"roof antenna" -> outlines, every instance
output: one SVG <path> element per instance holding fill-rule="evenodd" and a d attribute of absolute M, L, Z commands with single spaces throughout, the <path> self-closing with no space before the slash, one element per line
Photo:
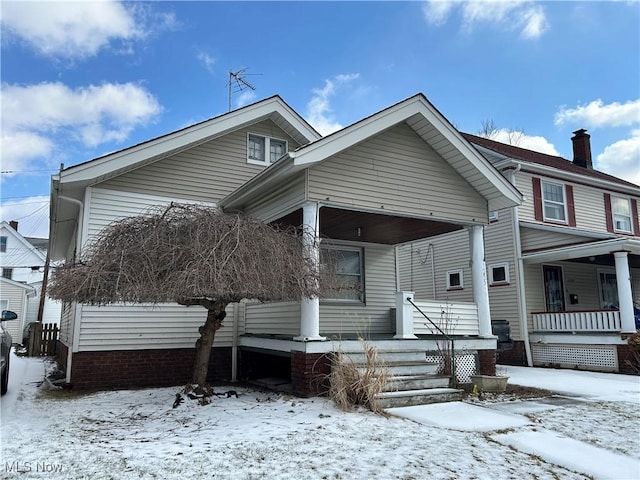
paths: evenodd
<path fill-rule="evenodd" d="M 232 108 L 232 94 L 237 92 L 242 91 L 246 88 L 253 90 L 257 88 L 247 81 L 243 76 L 248 68 L 243 68 L 235 72 L 229 70 L 229 80 L 228 84 L 229 90 L 229 112 Z"/>

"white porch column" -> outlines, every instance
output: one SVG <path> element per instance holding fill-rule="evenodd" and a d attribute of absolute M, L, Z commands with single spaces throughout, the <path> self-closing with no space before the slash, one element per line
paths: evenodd
<path fill-rule="evenodd" d="M 312 202 L 308 202 L 303 205 L 303 228 L 305 232 L 303 239 L 305 254 L 309 256 L 316 268 L 319 268 L 320 257 L 319 244 L 319 208 L 317 203 Z M 293 338 L 297 341 L 316 341 L 327 340 L 319 335 L 319 322 L 320 318 L 319 305 L 319 297 L 312 298 L 303 298 L 301 302 L 300 336 Z"/>
<path fill-rule="evenodd" d="M 407 299 L 414 300 L 414 292 L 398 291 L 395 296 L 396 300 L 396 333 L 394 337 L 396 339 L 415 339 L 417 338 L 414 333 L 413 312 L 414 307 Z"/>
<path fill-rule="evenodd" d="M 616 277 L 618 293 L 620 317 L 621 321 L 622 333 L 634 333 L 636 332 L 631 284 L 631 279 L 628 260 L 628 252 L 623 251 L 613 252 L 615 263 Z"/>
<path fill-rule="evenodd" d="M 473 295 L 473 299 L 478 308 L 479 326 L 479 333 L 480 337 L 492 337 L 491 319 L 489 301 L 487 276 L 486 271 L 484 244 L 483 226 L 479 225 L 473 225 L 468 227 L 470 238 L 471 260 Z"/>

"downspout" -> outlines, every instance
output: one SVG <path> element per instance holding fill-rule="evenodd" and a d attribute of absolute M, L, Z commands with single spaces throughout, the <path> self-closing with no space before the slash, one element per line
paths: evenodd
<path fill-rule="evenodd" d="M 240 314 L 240 309 L 242 305 L 242 301 L 234 305 L 233 321 L 232 344 L 231 374 L 231 381 L 236 383 L 237 379 L 238 359 L 238 339 L 239 325 L 238 325 Z"/>
<path fill-rule="evenodd" d="M 71 384 L 72 356 L 73 350 L 77 347 L 76 343 L 77 332 L 79 335 L 79 330 L 76 325 L 80 311 L 80 305 L 76 304 L 72 326 L 73 326 L 67 352 L 67 358 L 65 384 Z M 58 199 L 68 201 L 79 206 L 78 219 L 76 228 L 77 232 L 76 245 L 76 251 L 77 253 L 80 249 L 82 238 L 82 228 L 84 213 L 84 203 L 79 200 L 61 195 L 58 195 Z"/>
<path fill-rule="evenodd" d="M 531 368 L 533 365 L 531 349 L 529 339 L 528 325 L 524 279 L 524 266 L 522 258 L 521 240 L 520 235 L 518 208 L 516 205 L 513 210 L 514 244 L 515 242 L 516 257 L 517 291 L 519 307 L 520 326 L 524 345 L 527 364 Z M 521 170 L 521 164 L 518 163 L 515 170 L 510 170 L 510 180 L 514 187 L 516 187 L 516 174 Z"/>

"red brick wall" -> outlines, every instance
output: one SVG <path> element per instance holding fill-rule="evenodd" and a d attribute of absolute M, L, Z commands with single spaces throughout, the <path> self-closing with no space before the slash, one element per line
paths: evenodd
<path fill-rule="evenodd" d="M 523 341 L 515 341 L 513 344 L 513 348 L 497 352 L 497 363 L 502 365 L 527 366 L 525 349 Z"/>
<path fill-rule="evenodd" d="M 496 350 L 478 350 L 478 355 L 480 366 L 480 375 L 487 375 L 496 376 Z"/>
<path fill-rule="evenodd" d="M 307 354 L 303 352 L 295 351 L 291 351 L 291 378 L 293 394 L 302 397 L 307 397 L 326 394 L 328 390 L 328 376 L 331 370 L 331 354 Z"/>
<path fill-rule="evenodd" d="M 91 352 L 79 352 L 73 354 L 72 361 L 71 384 L 74 389 L 96 389 L 152 387 L 182 385 L 190 382 L 195 358 L 195 349 L 164 349 L 121 351 Z M 228 381 L 231 377 L 231 347 L 212 348 L 207 381 L 211 382 Z M 61 354 L 65 353 L 66 348 L 62 348 Z"/>

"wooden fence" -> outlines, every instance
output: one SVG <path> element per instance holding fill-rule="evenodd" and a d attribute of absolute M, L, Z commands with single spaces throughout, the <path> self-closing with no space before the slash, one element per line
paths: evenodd
<path fill-rule="evenodd" d="M 59 334 L 59 327 L 55 324 L 51 324 L 33 323 L 30 332 L 28 346 L 28 356 L 52 356 L 56 354 L 57 342 Z"/>

